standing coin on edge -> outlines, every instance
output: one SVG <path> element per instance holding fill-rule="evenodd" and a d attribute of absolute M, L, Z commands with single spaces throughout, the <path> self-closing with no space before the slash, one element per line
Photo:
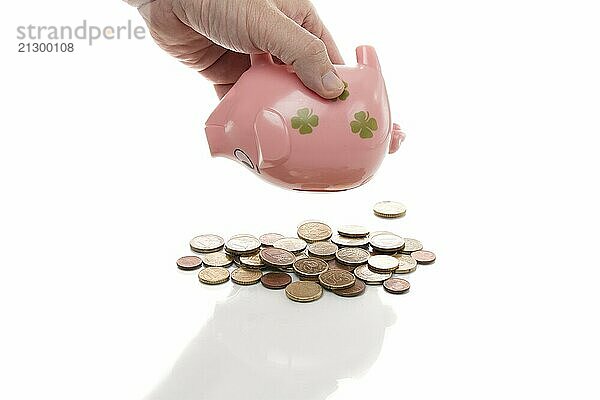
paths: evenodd
<path fill-rule="evenodd" d="M 308 245 L 307 248 L 308 254 L 311 256 L 321 258 L 325 260 L 330 260 L 335 258 L 335 254 L 339 248 L 336 244 L 329 242 L 315 242 Z"/>
<path fill-rule="evenodd" d="M 328 240 L 332 235 L 332 229 L 326 224 L 321 222 L 315 221 L 310 221 L 301 224 L 297 229 L 297 233 L 298 237 L 309 243 Z"/>
<path fill-rule="evenodd" d="M 355 276 L 350 272 L 337 269 L 329 270 L 319 275 L 319 281 L 323 287 L 330 290 L 337 289 L 344 289 L 352 286 L 355 282 Z"/>
<path fill-rule="evenodd" d="M 404 279 L 398 278 L 390 278 L 383 282 L 384 289 L 388 292 L 394 294 L 402 294 L 407 292 L 410 288 L 410 283 Z"/>
<path fill-rule="evenodd" d="M 307 244 L 304 240 L 297 238 L 293 238 L 284 238 L 280 239 L 273 244 L 273 247 L 281 249 L 286 250 L 293 253 L 298 253 L 302 252 L 307 248 Z"/>
<path fill-rule="evenodd" d="M 385 218 L 396 218 L 404 216 L 406 213 L 406 207 L 402 203 L 391 201 L 383 201 L 375 204 L 373 208 L 373 211 L 377 216 Z"/>
<path fill-rule="evenodd" d="M 255 284 L 259 282 L 262 276 L 262 272 L 258 270 L 241 267 L 234 270 L 231 274 L 231 280 L 235 283 L 241 285 L 250 285 Z"/>
<path fill-rule="evenodd" d="M 270 272 L 263 275 L 260 280 L 263 286 L 269 289 L 283 289 L 292 282 L 292 278 L 289 274 L 282 272 Z"/>
<path fill-rule="evenodd" d="M 227 242 L 225 246 L 226 251 L 232 253 L 236 255 L 250 255 L 255 253 L 261 248 L 261 243 L 258 239 L 251 235 L 245 234 L 240 235 L 236 235 L 230 238 Z"/>
<path fill-rule="evenodd" d="M 318 258 L 312 257 L 307 257 L 295 261 L 293 267 L 294 271 L 299 277 L 311 280 L 317 280 L 319 275 L 324 272 L 328 270 L 328 264 L 323 260 Z"/>
<path fill-rule="evenodd" d="M 296 256 L 287 250 L 271 247 L 264 249 L 260 251 L 259 255 L 261 259 L 265 264 L 269 266 L 279 268 L 284 267 L 290 267 L 296 260 Z"/>
<path fill-rule="evenodd" d="M 398 260 L 399 264 L 398 268 L 393 273 L 400 274 L 406 274 L 415 271 L 417 268 L 417 262 L 411 255 L 407 254 L 397 254 L 393 256 Z"/>
<path fill-rule="evenodd" d="M 368 266 L 371 271 L 378 273 L 389 273 L 394 271 L 398 268 L 399 262 L 397 258 L 387 255 L 377 255 L 371 256 L 368 260 Z"/>
<path fill-rule="evenodd" d="M 422 250 L 423 246 L 421 242 L 415 239 L 409 238 L 404 238 L 405 244 L 404 248 L 402 249 L 402 253 L 409 254 L 415 251 Z"/>
<path fill-rule="evenodd" d="M 367 250 L 359 248 L 341 248 L 336 253 L 336 258 L 340 263 L 348 265 L 357 265 L 364 264 L 370 258 L 370 254 Z"/>
<path fill-rule="evenodd" d="M 284 238 L 284 236 L 280 234 L 276 233 L 267 233 L 260 236 L 259 239 L 262 245 L 262 246 L 269 247 L 273 246 L 274 243 L 278 240 Z"/>
<path fill-rule="evenodd" d="M 358 279 L 356 279 L 354 285 L 344 289 L 335 289 L 331 291 L 335 294 L 344 297 L 355 297 L 360 295 L 364 293 L 366 287 L 365 283 Z"/>
<path fill-rule="evenodd" d="M 208 267 L 226 267 L 231 265 L 233 261 L 232 257 L 224 252 L 216 252 L 214 253 L 209 253 L 205 254 L 201 257 L 205 266 Z"/>
<path fill-rule="evenodd" d="M 208 268 L 205 268 L 199 271 L 198 275 L 200 282 L 211 285 L 215 285 L 223 283 L 229 280 L 229 276 L 230 276 L 229 272 L 226 268 L 218 267 L 212 267 Z"/>
<path fill-rule="evenodd" d="M 403 249 L 405 245 L 404 239 L 394 234 L 378 234 L 378 235 L 371 237 L 370 240 L 371 247 L 375 250 L 379 252 L 388 253 L 394 253 Z"/>
<path fill-rule="evenodd" d="M 286 296 L 291 300 L 298 302 L 310 302 L 314 301 L 318 299 L 322 296 L 323 292 L 322 287 L 318 284 L 314 282 L 306 281 L 298 281 L 290 284 L 285 288 Z"/>
<path fill-rule="evenodd" d="M 218 251 L 222 249 L 224 245 L 224 241 L 222 237 L 212 234 L 205 234 L 194 237 L 190 242 L 190 247 L 192 251 L 202 253 L 208 253 Z"/>
<path fill-rule="evenodd" d="M 354 271 L 354 275 L 361 280 L 367 284 L 374 285 L 382 284 L 384 280 L 391 278 L 392 274 L 391 273 L 383 274 L 378 273 L 374 272 L 369 269 L 368 265 L 365 264 L 356 268 Z"/>
<path fill-rule="evenodd" d="M 357 225 L 345 225 L 339 227 L 338 230 L 339 235 L 347 237 L 365 237 L 369 235 L 369 229 L 363 226 Z"/>
<path fill-rule="evenodd" d="M 185 256 L 180 258 L 179 258 L 176 263 L 179 269 L 186 271 L 190 271 L 198 269 L 202 264 L 202 259 L 196 256 Z"/>
<path fill-rule="evenodd" d="M 436 259 L 436 257 L 434 253 L 430 251 L 424 250 L 420 250 L 412 253 L 411 254 L 412 257 L 416 260 L 418 264 L 432 264 Z"/>

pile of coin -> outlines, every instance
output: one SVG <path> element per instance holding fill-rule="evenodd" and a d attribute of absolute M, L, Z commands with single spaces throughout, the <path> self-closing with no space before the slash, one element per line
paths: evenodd
<path fill-rule="evenodd" d="M 234 235 L 227 241 L 215 234 L 205 234 L 194 237 L 190 242 L 190 249 L 199 256 L 184 256 L 177 260 L 178 269 L 188 271 L 200 269 L 197 275 L 201 283 L 212 285 L 224 283 L 230 280 L 239 285 L 252 285 L 260 282 L 266 289 L 285 290 L 286 296 L 291 300 L 302 303 L 315 301 L 323 295 L 324 289 L 342 297 L 353 297 L 363 294 L 367 285 L 381 285 L 390 294 L 405 294 L 410 288 L 409 282 L 397 276 L 414 272 L 419 264 L 432 264 L 435 260 L 435 253 L 423 249 L 421 242 L 415 239 L 402 237 L 387 231 L 371 231 L 364 226 L 354 225 L 339 226 L 335 235 L 330 225 L 319 221 L 310 221 L 299 224 L 296 237 L 286 237 L 277 233 L 267 233 L 258 237 L 248 234 Z M 380 212 L 389 216 L 402 210 L 388 208 Z M 233 272 L 228 271 L 231 266 L 235 266 Z M 294 281 L 292 274 L 299 280 Z"/>

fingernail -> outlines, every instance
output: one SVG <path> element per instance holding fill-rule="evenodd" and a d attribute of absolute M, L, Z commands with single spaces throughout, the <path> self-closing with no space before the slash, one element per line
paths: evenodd
<path fill-rule="evenodd" d="M 337 76 L 333 71 L 328 71 L 327 73 L 323 75 L 322 80 L 323 85 L 326 90 L 331 91 L 339 91 L 343 89 L 344 85 L 343 83 Z"/>

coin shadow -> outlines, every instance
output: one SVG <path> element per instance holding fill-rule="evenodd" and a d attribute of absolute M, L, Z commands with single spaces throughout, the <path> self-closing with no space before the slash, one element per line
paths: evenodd
<path fill-rule="evenodd" d="M 340 379 L 357 377 L 365 373 L 377 359 L 381 350 L 386 328 L 394 323 L 395 316 L 391 308 L 381 302 L 377 289 L 368 287 L 364 294 L 355 298 L 344 298 L 327 293 L 316 302 L 305 304 L 295 303 L 287 300 L 283 291 L 268 290 L 259 285 L 248 287 L 235 286 L 227 298 L 216 305 L 213 315 L 183 351 L 167 375 L 145 399 L 152 400 L 230 399 L 258 400 L 283 399 L 292 400 L 325 399 L 336 390 Z"/>

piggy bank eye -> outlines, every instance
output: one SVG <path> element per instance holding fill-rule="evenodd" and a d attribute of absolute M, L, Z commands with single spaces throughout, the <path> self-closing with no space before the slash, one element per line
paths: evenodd
<path fill-rule="evenodd" d="M 236 149 L 234 152 L 234 156 L 241 162 L 249 168 L 254 170 L 254 165 L 253 163 L 244 151 L 240 149 Z"/>

